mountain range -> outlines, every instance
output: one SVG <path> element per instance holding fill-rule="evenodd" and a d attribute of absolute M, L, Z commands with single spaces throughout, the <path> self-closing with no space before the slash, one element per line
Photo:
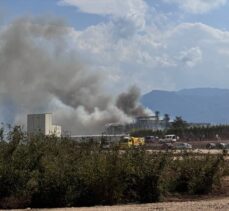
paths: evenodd
<path fill-rule="evenodd" d="M 185 120 L 189 122 L 198 123 L 229 124 L 229 89 L 207 88 L 195 88 L 193 89 L 185 89 L 178 91 L 170 91 L 154 90 L 146 94 L 141 97 L 141 102 L 144 106 L 149 108 L 154 111 L 159 111 L 160 115 L 169 114 L 173 118 L 177 116 L 181 116 Z"/>

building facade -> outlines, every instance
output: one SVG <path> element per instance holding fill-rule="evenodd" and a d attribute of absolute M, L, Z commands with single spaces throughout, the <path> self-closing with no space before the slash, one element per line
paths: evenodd
<path fill-rule="evenodd" d="M 52 124 L 52 114 L 50 113 L 45 113 L 43 114 L 31 114 L 27 115 L 27 132 L 29 135 L 34 134 L 38 134 L 40 133 L 44 135 L 56 135 L 57 137 L 61 137 L 61 126 L 55 125 Z"/>
<path fill-rule="evenodd" d="M 105 133 L 108 134 L 122 134 L 129 133 L 137 131 L 146 130 L 151 130 L 153 131 L 162 130 L 166 129 L 168 124 L 166 120 L 164 119 L 159 119 L 159 117 L 155 116 L 138 116 L 140 117 L 136 117 L 134 121 L 131 123 L 122 124 L 116 123 L 112 123 L 105 125 Z"/>

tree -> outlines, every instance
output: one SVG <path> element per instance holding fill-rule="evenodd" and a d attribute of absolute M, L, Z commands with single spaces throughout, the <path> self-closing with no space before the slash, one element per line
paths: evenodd
<path fill-rule="evenodd" d="M 159 117 L 160 113 L 159 111 L 155 111 L 156 122 L 157 121 L 159 121 Z"/>
<path fill-rule="evenodd" d="M 169 126 L 169 123 L 170 119 L 169 114 L 165 114 L 164 116 L 165 126 L 166 130 Z"/>
<path fill-rule="evenodd" d="M 181 116 L 177 116 L 173 122 L 172 123 L 171 128 L 174 129 L 186 129 L 188 127 L 188 123 L 184 120 L 183 120 Z"/>
<path fill-rule="evenodd" d="M 3 141 L 4 139 L 4 128 L 2 128 L 4 127 L 0 128 L 0 141 Z"/>
<path fill-rule="evenodd" d="M 159 117 L 160 119 L 159 115 L 160 117 L 160 112 L 159 111 L 155 111 L 156 125 L 157 131 L 159 127 Z"/>

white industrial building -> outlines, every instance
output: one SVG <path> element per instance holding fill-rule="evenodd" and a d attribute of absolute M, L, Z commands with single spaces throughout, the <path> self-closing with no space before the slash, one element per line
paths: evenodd
<path fill-rule="evenodd" d="M 57 137 L 61 137 L 61 126 L 55 125 L 52 124 L 52 113 L 46 113 L 42 114 L 31 114 L 27 115 L 27 132 L 29 135 L 34 134 L 38 134 L 40 133 L 44 135 L 56 135 Z"/>

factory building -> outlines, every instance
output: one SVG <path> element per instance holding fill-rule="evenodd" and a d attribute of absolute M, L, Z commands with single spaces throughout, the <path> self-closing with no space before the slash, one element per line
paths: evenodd
<path fill-rule="evenodd" d="M 44 135 L 56 135 L 57 137 L 61 137 L 61 126 L 55 125 L 52 124 L 52 114 L 50 113 L 45 113 L 43 114 L 31 114 L 27 115 L 27 132 L 29 135 L 34 134 L 38 134 L 40 133 Z"/>
<path fill-rule="evenodd" d="M 154 131 L 159 130 L 163 130 L 167 128 L 168 126 L 168 121 L 167 123 L 166 119 L 161 119 L 157 116 L 138 116 L 140 117 L 136 117 L 134 121 L 132 123 L 122 124 L 116 123 L 112 123 L 105 125 L 105 133 L 108 134 L 121 134 L 130 133 L 135 131 L 146 130 L 150 130 Z"/>
<path fill-rule="evenodd" d="M 136 130 L 161 130 L 165 129 L 165 124 L 164 120 L 160 120 L 157 116 L 139 116 L 138 118 L 137 116 L 135 123 L 133 125 L 133 129 Z"/>
<path fill-rule="evenodd" d="M 106 124 L 105 127 L 105 134 L 125 134 L 127 131 L 127 124 L 115 123 L 109 123 L 111 124 Z"/>

